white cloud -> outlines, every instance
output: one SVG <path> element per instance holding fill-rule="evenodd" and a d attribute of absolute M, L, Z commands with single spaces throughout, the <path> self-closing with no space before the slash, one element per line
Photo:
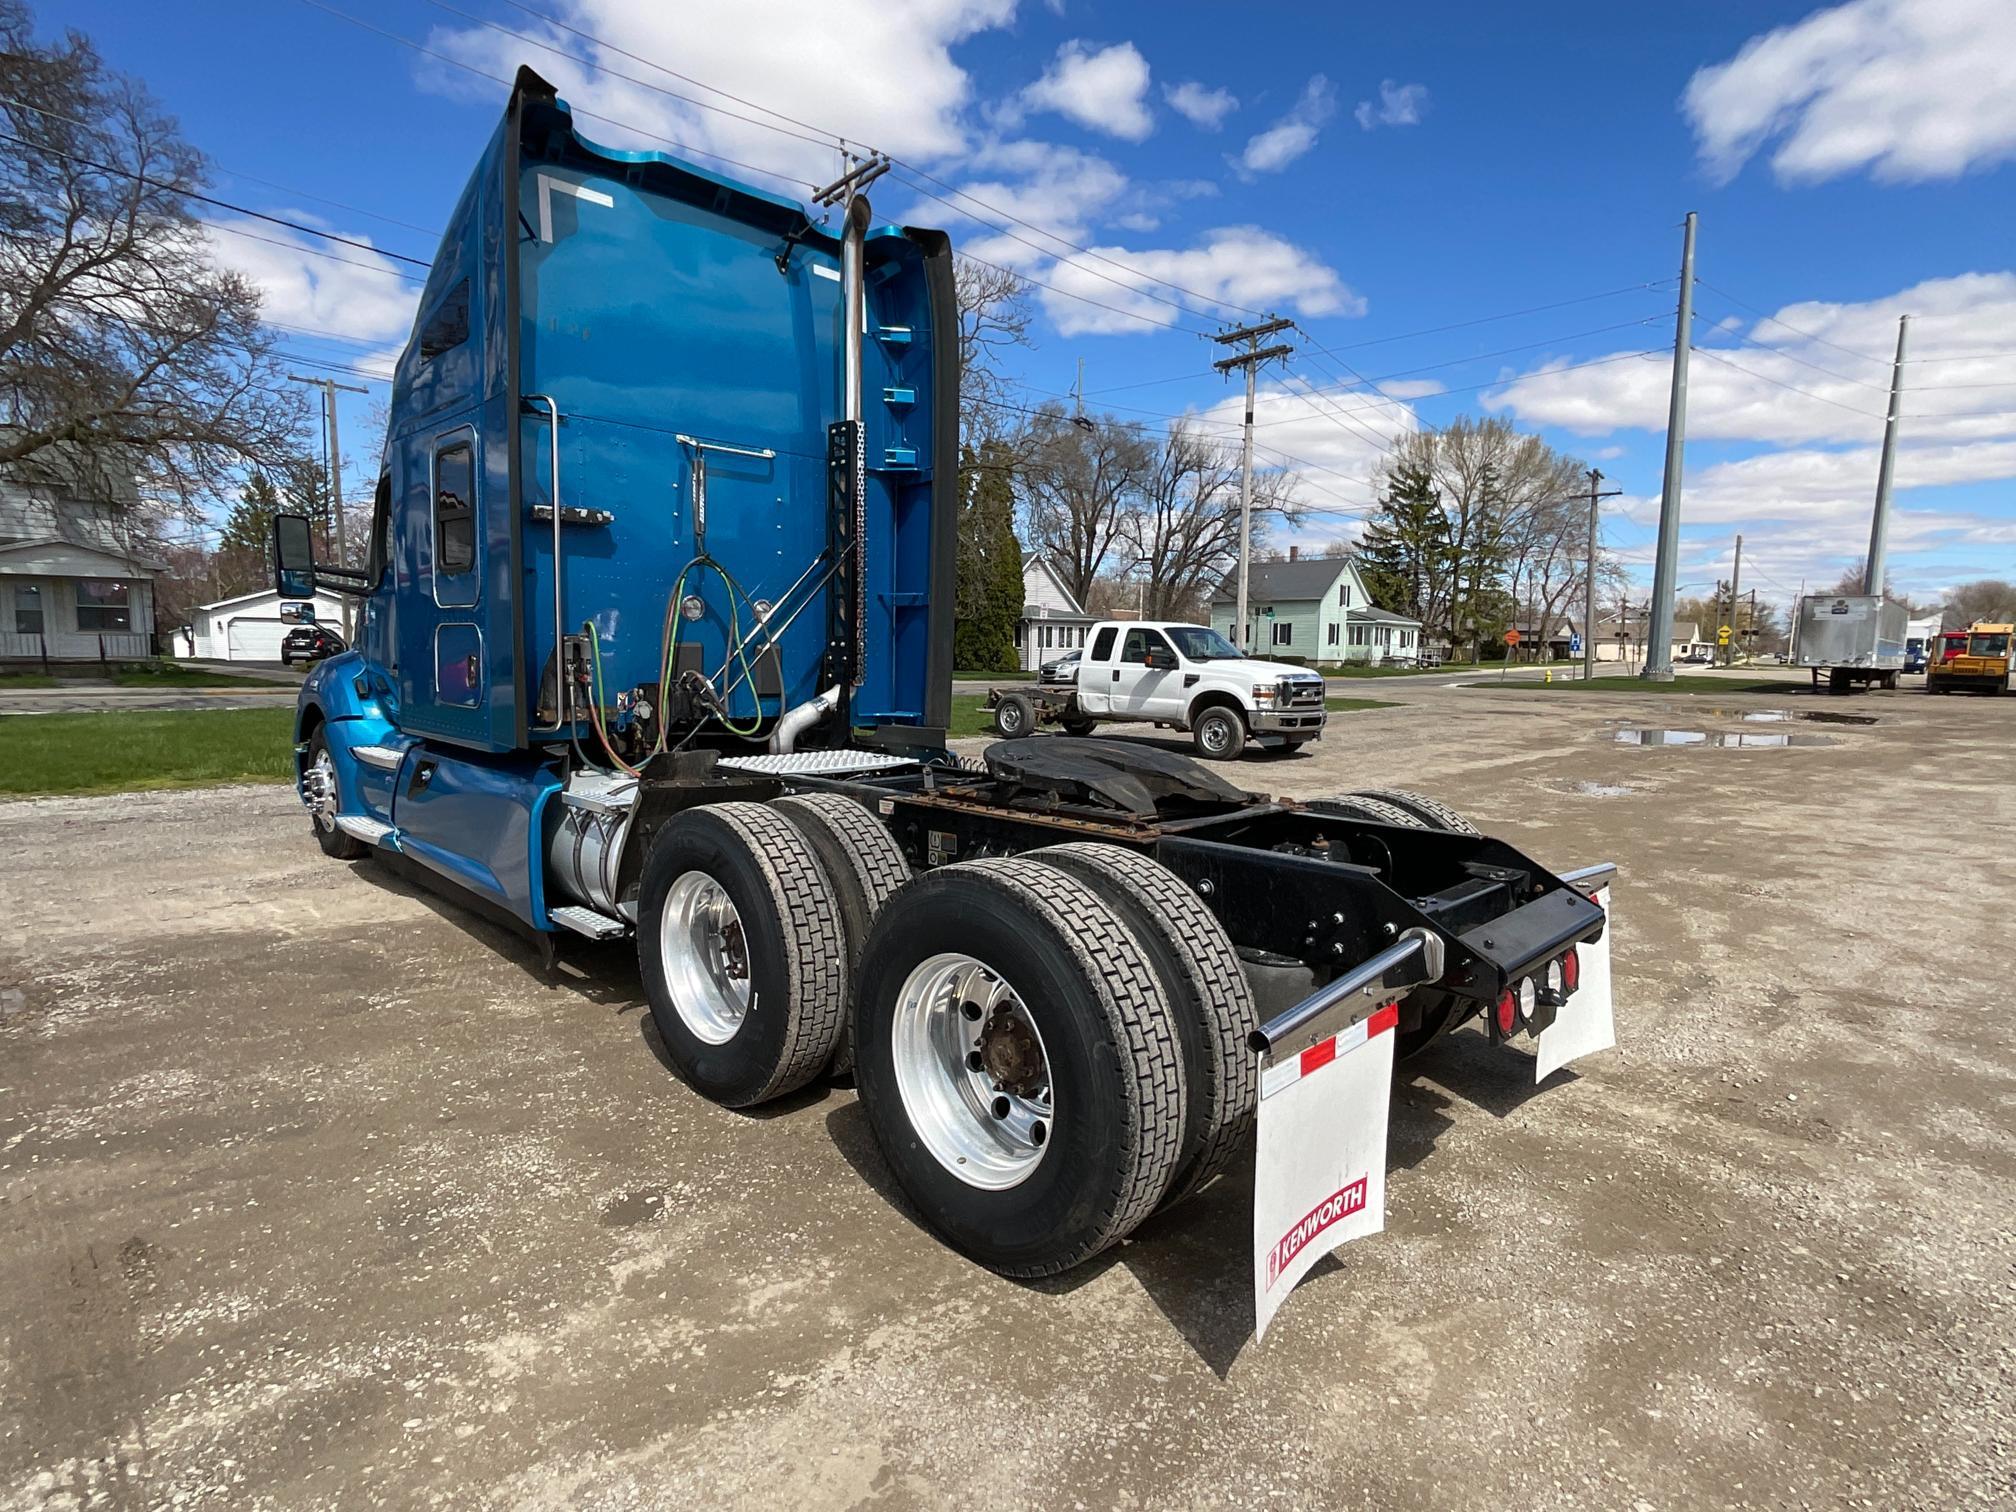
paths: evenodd
<path fill-rule="evenodd" d="M 1046 313 L 1062 335 L 1139 333 L 1180 320 L 1184 311 L 1160 300 L 1206 312 L 1216 310 L 1216 301 L 1250 308 L 1287 310 L 1309 317 L 1362 314 L 1366 304 L 1332 269 L 1308 251 L 1256 226 L 1233 226 L 1206 231 L 1198 245 L 1182 249 L 1131 249 L 1113 245 L 1092 248 L 1105 262 L 1082 259 L 1026 268 L 1033 276 L 1054 287 L 1036 291 Z M 1191 294 L 1178 296 L 1168 285 L 1177 285 Z"/>
<path fill-rule="evenodd" d="M 1324 511 L 1351 510 L 1367 515 L 1375 508 L 1379 490 L 1379 470 L 1395 438 L 1418 426 L 1412 406 L 1366 407 L 1359 393 L 1305 395 L 1296 384 L 1263 381 L 1256 393 L 1256 465 L 1267 469 L 1292 468 L 1299 474 L 1298 498 L 1305 504 Z M 1202 410 L 1200 420 L 1217 434 L 1236 440 L 1243 414 L 1244 396 L 1236 379 L 1225 396 Z M 1356 535 L 1357 524 L 1331 512 L 1311 517 L 1305 528 L 1309 539 Z"/>
<path fill-rule="evenodd" d="M 1320 128 L 1335 112 L 1335 90 L 1323 75 L 1318 74 L 1309 80 L 1297 102 L 1275 125 L 1249 139 L 1235 166 L 1243 173 L 1278 172 L 1313 148 L 1318 141 Z"/>
<path fill-rule="evenodd" d="M 739 0 L 685 0 L 674 6 L 651 0 L 551 0 L 558 19 L 640 57 L 659 59 L 722 90 L 783 109 L 817 127 L 901 156 L 931 161 L 968 147 L 964 115 L 971 98 L 970 77 L 951 57 L 951 48 L 975 34 L 1011 21 L 1016 0 L 910 0 L 896 5 L 860 0 L 773 0 L 763 8 L 760 46 L 752 45 L 752 16 Z M 514 29 L 642 82 L 629 82 L 483 27 L 435 29 L 428 45 L 487 72 L 508 77 L 519 63 L 528 63 L 556 84 L 570 104 L 688 146 L 763 167 L 802 187 L 833 176 L 836 151 L 670 97 L 650 85 L 692 95 L 739 115 L 761 117 L 752 110 L 563 32 L 514 16 Z M 420 61 L 419 77 L 429 88 L 503 109 L 503 88 L 432 60 Z M 663 141 L 625 131 L 604 120 L 582 119 L 582 129 L 594 139 L 677 152 Z"/>
<path fill-rule="evenodd" d="M 1073 40 L 1063 44 L 1042 77 L 1019 93 L 1018 102 L 1024 109 L 1054 111 L 1090 129 L 1101 131 L 1130 141 L 1143 141 L 1154 129 L 1153 116 L 1144 101 L 1151 81 L 1148 62 L 1131 43 L 1120 43 L 1094 50 L 1081 40 Z"/>
<path fill-rule="evenodd" d="M 1197 126 L 1209 130 L 1218 130 L 1227 115 L 1238 107 L 1238 100 L 1225 88 L 1208 88 L 1195 80 L 1164 88 L 1164 97 L 1171 106 Z"/>
<path fill-rule="evenodd" d="M 1418 83 L 1399 85 L 1391 80 L 1384 80 L 1380 87 L 1379 101 L 1361 101 L 1353 113 L 1361 128 L 1368 131 L 1380 126 L 1411 126 L 1419 123 L 1427 103 L 1428 91 L 1426 86 Z"/>
<path fill-rule="evenodd" d="M 2016 156 L 2016 7 L 2007 0 L 1853 0 L 1749 40 L 1733 59 L 1696 71 L 1681 98 L 1705 168 L 1718 183 L 1734 177 L 1751 157 L 1775 140 L 1771 167 L 1782 182 L 1815 182 L 1864 169 L 1881 182 L 1902 183 L 1948 178 Z"/>
<path fill-rule="evenodd" d="M 1897 317 L 1912 314 L 1902 435 L 1906 441 L 1975 441 L 2016 434 L 2016 357 L 1996 334 L 2016 328 L 2016 274 L 2002 271 L 1929 280 L 1884 298 L 1858 303 L 1802 301 L 1748 325 L 1749 344 L 1698 342 L 1690 369 L 1688 432 L 1692 439 L 1746 440 L 1788 445 L 1828 442 L 1872 443 L 1881 436 Z M 1592 436 L 1630 427 L 1663 433 L 1669 397 L 1670 353 L 1652 350 L 1599 366 L 1576 366 L 1564 360 L 1519 376 L 1483 397 L 1485 407 L 1509 409 L 1527 423 L 1552 424 Z"/>
<path fill-rule="evenodd" d="M 221 218 L 206 223 L 206 235 L 216 262 L 242 274 L 261 291 L 263 318 L 359 341 L 384 342 L 395 352 L 410 330 L 420 286 L 400 275 L 417 272 L 376 253 L 353 246 L 335 246 L 271 224 Z M 360 366 L 389 366 L 385 352 L 354 359 Z M 286 211 L 290 217 L 310 223 L 320 218 L 301 211 Z M 368 235 L 345 230 L 341 233 L 355 241 L 369 241 Z M 251 235 L 236 234 L 222 227 L 234 227 Z M 313 339 L 289 333 L 288 340 Z"/>

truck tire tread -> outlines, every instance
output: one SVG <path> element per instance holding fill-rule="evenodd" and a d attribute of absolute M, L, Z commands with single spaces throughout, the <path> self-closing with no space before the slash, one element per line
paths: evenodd
<path fill-rule="evenodd" d="M 1410 828 L 1429 829 L 1428 823 L 1415 813 L 1379 798 L 1358 794 L 1344 794 L 1310 800 L 1307 806 L 1317 811 Z"/>
<path fill-rule="evenodd" d="M 1073 873 L 1116 899 L 1143 942 L 1162 945 L 1164 997 L 1179 1014 L 1178 1029 L 1184 1043 L 1188 1112 L 1178 1167 L 1157 1210 L 1177 1204 L 1198 1191 L 1226 1169 L 1252 1129 L 1258 1097 L 1258 1065 L 1246 1042 L 1259 1020 L 1251 989 L 1234 947 L 1215 915 L 1173 872 L 1148 856 L 1116 845 L 1078 842 L 1032 851 L 1028 856 Z"/>
<path fill-rule="evenodd" d="M 1453 808 L 1437 800 L 1412 790 L 1388 788 L 1358 790 L 1352 796 L 1385 801 L 1416 814 L 1430 827 L 1452 833 L 1476 835 L 1481 833 L 1474 824 Z"/>
<path fill-rule="evenodd" d="M 770 808 L 785 815 L 806 838 L 824 871 L 839 910 L 847 972 L 848 998 L 841 1033 L 829 1069 L 835 1074 L 847 1074 L 853 1065 L 852 1001 L 856 968 L 874 918 L 888 899 L 912 877 L 908 861 L 887 828 L 856 801 L 837 794 L 795 794 L 772 801 Z"/>
<path fill-rule="evenodd" d="M 673 879 L 654 877 L 654 866 L 665 871 L 666 842 L 681 827 L 713 826 L 765 882 L 783 941 L 782 1043 L 766 1074 L 726 1094 L 700 1089 L 728 1106 L 748 1107 L 799 1088 L 815 1078 L 830 1061 L 846 1015 L 847 975 L 840 910 L 811 845 L 788 818 L 757 802 L 732 802 L 700 806 L 678 815 L 655 838 L 645 864 L 645 893 Z M 659 951 L 658 932 L 647 909 L 638 922 L 640 954 Z M 654 997 L 651 1010 L 670 1049 L 666 1018 Z M 646 965 L 647 992 L 653 973 Z"/>

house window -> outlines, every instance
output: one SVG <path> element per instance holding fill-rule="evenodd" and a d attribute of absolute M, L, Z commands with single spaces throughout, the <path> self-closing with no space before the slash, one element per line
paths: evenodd
<path fill-rule="evenodd" d="M 1040 648 L 1046 650 L 1053 649 L 1053 627 L 1046 624 L 1041 627 L 1040 636 Z"/>
<path fill-rule="evenodd" d="M 1326 644 L 1333 646 L 1339 644 L 1339 627 L 1337 623 L 1333 622 L 1327 626 Z"/>
<path fill-rule="evenodd" d="M 44 631 L 42 590 L 39 584 L 17 584 L 14 590 L 14 621 L 15 633 L 25 635 L 41 635 Z"/>
<path fill-rule="evenodd" d="M 1350 607 L 1351 601 L 1351 591 L 1348 582 L 1340 582 L 1338 586 L 1338 603 L 1340 607 Z"/>
<path fill-rule="evenodd" d="M 1368 644 L 1367 637 L 1368 626 L 1360 624 L 1355 624 L 1350 627 L 1349 638 L 1349 644 L 1353 646 L 1364 646 Z"/>
<path fill-rule="evenodd" d="M 128 631 L 131 627 L 131 613 L 128 584 L 120 581 L 83 579 L 77 582 L 76 622 L 79 632 Z"/>
<path fill-rule="evenodd" d="M 1272 629 L 1272 643 L 1277 646 L 1291 645 L 1293 628 L 1292 622 L 1277 619 L 1274 623 Z"/>
<path fill-rule="evenodd" d="M 1017 648 L 1021 648 L 1024 644 L 1025 638 L 1025 622 L 1017 621 L 1014 632 L 1014 643 Z"/>

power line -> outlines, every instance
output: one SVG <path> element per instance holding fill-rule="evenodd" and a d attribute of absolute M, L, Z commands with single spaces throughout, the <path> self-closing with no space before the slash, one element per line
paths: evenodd
<path fill-rule="evenodd" d="M 1765 320 L 1806 339 L 1853 357 L 1881 365 L 1887 365 L 1884 359 L 1846 347 L 1785 322 L 1755 305 L 1696 276 L 1696 285 L 1708 288 L 1722 297 L 1758 315 Z"/>
<path fill-rule="evenodd" d="M 1824 404 L 1873 420 L 1882 421 L 1883 416 L 1857 408 L 1758 372 L 1704 347 L 1695 344 L 1690 348 L 1696 354 L 1757 379 Z"/>

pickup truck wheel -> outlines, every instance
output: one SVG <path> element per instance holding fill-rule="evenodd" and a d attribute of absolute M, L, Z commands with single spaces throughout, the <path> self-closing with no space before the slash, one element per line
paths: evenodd
<path fill-rule="evenodd" d="M 670 820 L 654 839 L 642 872 L 637 939 L 645 993 L 669 1059 L 681 1078 L 712 1100 L 734 1108 L 748 1106 L 803 1086 L 830 1062 L 845 1018 L 847 971 L 840 911 L 810 844 L 789 819 L 758 803 L 739 802 L 691 808 Z"/>
<path fill-rule="evenodd" d="M 1062 727 L 1067 734 L 1076 737 L 1085 737 L 1091 735 L 1097 727 L 1097 721 L 1086 719 L 1070 719 L 1062 721 Z"/>
<path fill-rule="evenodd" d="M 872 1129 L 899 1185 L 930 1227 L 967 1256 L 1005 1275 L 1029 1277 L 1060 1273 L 1131 1233 L 1164 1195 L 1176 1166 L 1184 1123 L 1185 1091 L 1180 1037 L 1147 954 L 1124 920 L 1088 884 L 1056 867 L 1016 857 L 944 866 L 911 882 L 880 913 L 863 958 L 857 1002 L 856 1083 Z"/>
<path fill-rule="evenodd" d="M 331 754 L 322 728 L 318 726 L 309 739 L 306 757 L 298 783 L 298 793 L 311 818 L 311 823 L 320 848 L 329 857 L 345 861 L 361 859 L 370 854 L 372 847 L 339 829 L 335 822 L 340 806 L 340 794 Z"/>
<path fill-rule="evenodd" d="M 779 798 L 769 806 L 789 819 L 809 843 L 821 867 L 839 911 L 850 984 L 874 919 L 885 902 L 912 877 L 908 861 L 886 826 L 855 801 L 835 794 L 808 794 Z M 837 1075 L 851 1071 L 853 1061 L 850 1006 L 830 1068 Z"/>
<path fill-rule="evenodd" d="M 1236 758 L 1243 749 L 1247 733 L 1243 719 L 1236 711 L 1222 706 L 1214 706 L 1203 711 L 1192 723 L 1193 743 L 1200 756 L 1209 760 L 1226 760 Z"/>
<path fill-rule="evenodd" d="M 1028 858 L 1049 863 L 1084 880 L 1120 913 L 1147 951 L 1174 1017 L 1182 1049 L 1187 1108 L 1176 1173 L 1158 1209 L 1166 1209 L 1194 1194 L 1227 1167 L 1253 1126 L 1258 1094 L 1258 1064 L 1245 1042 L 1258 1023 L 1257 1008 L 1238 956 L 1218 919 L 1174 873 L 1151 858 L 1116 845 L 1080 842 L 1036 850 Z"/>
<path fill-rule="evenodd" d="M 1036 722 L 1033 704 L 1026 696 L 1018 692 L 1003 694 L 996 705 L 993 720 L 995 732 L 1003 738 L 1013 739 L 1029 734 Z"/>

